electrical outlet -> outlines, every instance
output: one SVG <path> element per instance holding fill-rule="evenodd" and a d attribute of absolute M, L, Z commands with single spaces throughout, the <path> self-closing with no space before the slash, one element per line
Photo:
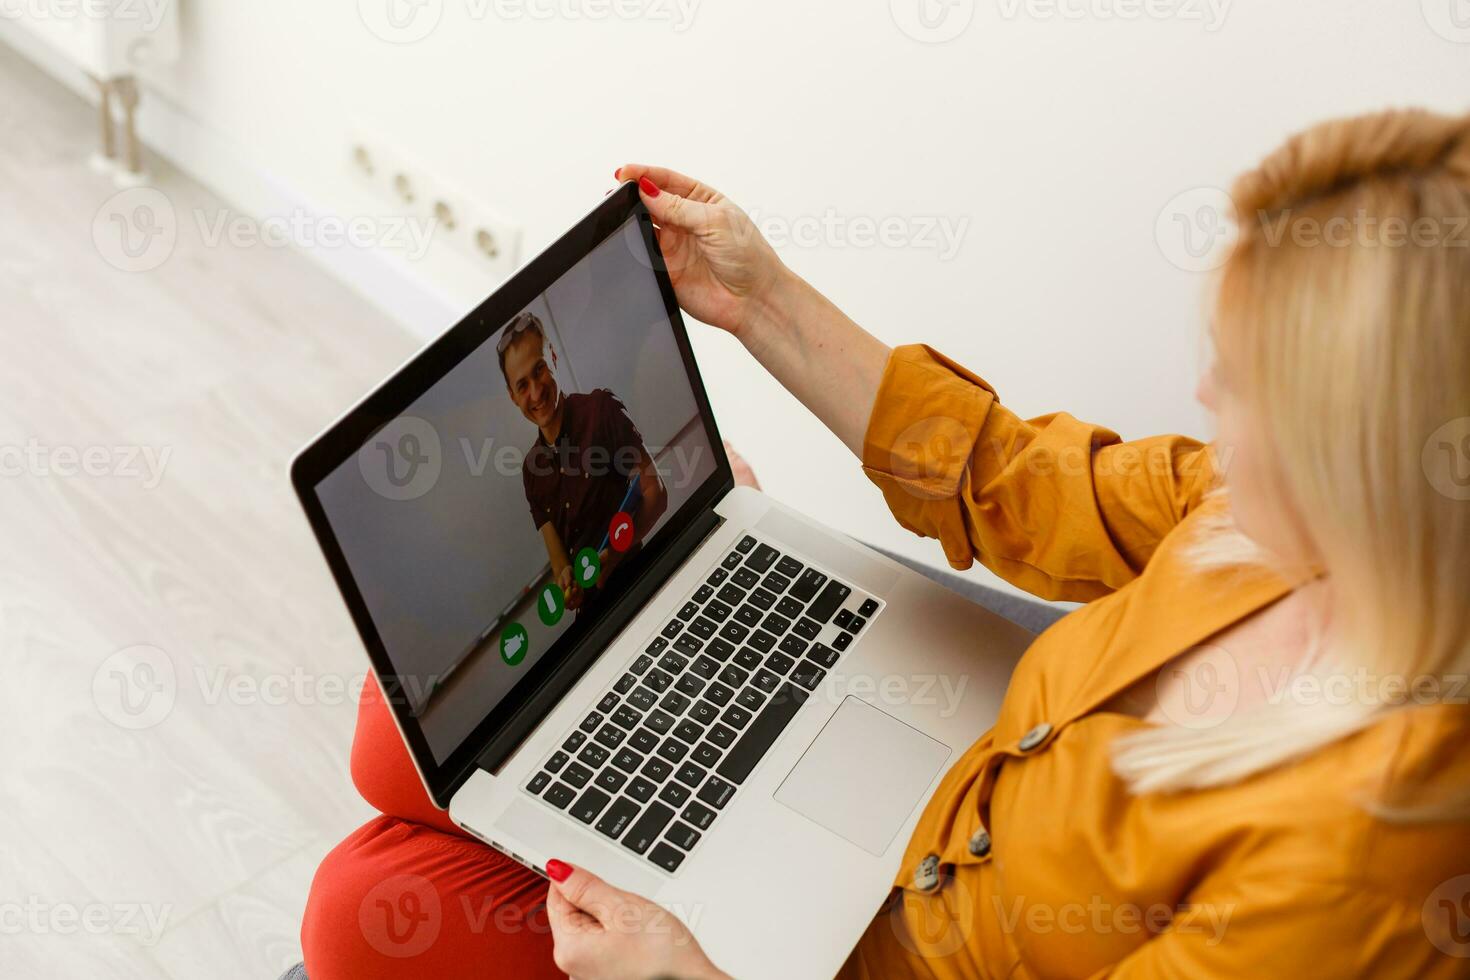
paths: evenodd
<path fill-rule="evenodd" d="M 430 252 L 438 252 L 441 245 L 447 246 L 480 275 L 503 280 L 516 269 L 522 230 L 494 210 L 383 141 L 362 130 L 350 134 L 347 162 L 356 180 L 394 208 L 394 213 L 410 215 L 435 222 Z"/>

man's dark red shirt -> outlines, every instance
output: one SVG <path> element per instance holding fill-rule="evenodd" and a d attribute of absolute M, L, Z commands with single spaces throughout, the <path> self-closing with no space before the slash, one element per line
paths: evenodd
<path fill-rule="evenodd" d="M 599 546 L 626 493 L 631 478 L 649 457 L 638 430 L 620 400 L 608 389 L 598 389 L 591 392 L 565 394 L 561 430 L 554 444 L 548 444 L 540 434 L 523 462 L 523 480 L 527 500 L 536 528 L 551 522 L 571 558 L 582 548 Z"/>

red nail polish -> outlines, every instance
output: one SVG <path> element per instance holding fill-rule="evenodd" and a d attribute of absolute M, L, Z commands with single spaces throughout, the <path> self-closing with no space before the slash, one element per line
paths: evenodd
<path fill-rule="evenodd" d="M 620 174 L 622 169 L 620 167 L 614 170 L 614 176 L 616 180 L 621 180 Z"/>
<path fill-rule="evenodd" d="M 547 862 L 545 870 L 548 876 L 553 880 L 559 883 L 564 881 L 569 877 L 573 870 L 570 865 L 556 859 L 552 859 Z"/>
<path fill-rule="evenodd" d="M 639 186 L 643 193 L 652 198 L 660 195 L 661 191 L 654 183 L 645 176 L 641 176 L 638 181 Z"/>

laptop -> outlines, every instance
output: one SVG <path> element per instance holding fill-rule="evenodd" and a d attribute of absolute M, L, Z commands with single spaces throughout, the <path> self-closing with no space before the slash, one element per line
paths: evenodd
<path fill-rule="evenodd" d="M 736 487 L 649 216 L 632 184 L 623 184 L 451 329 L 428 345 L 306 447 L 292 463 L 292 481 L 428 793 L 459 827 L 540 874 L 553 856 L 581 866 L 680 915 L 716 963 L 734 975 L 807 978 L 834 974 L 885 899 L 917 817 L 949 767 L 993 722 L 1012 668 L 1030 635 L 885 556 L 752 488 Z M 835 494 L 858 492 L 855 472 L 805 474 Z"/>

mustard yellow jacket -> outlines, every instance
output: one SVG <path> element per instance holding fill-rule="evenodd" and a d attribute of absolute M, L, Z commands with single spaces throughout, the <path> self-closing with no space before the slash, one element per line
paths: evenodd
<path fill-rule="evenodd" d="M 1182 552 L 1192 521 L 1214 506 L 1211 455 L 1201 443 L 1175 436 L 1125 443 L 1109 431 L 1058 413 L 1024 422 L 1002 407 L 986 382 L 926 347 L 896 349 L 888 364 L 866 435 L 863 466 L 902 525 L 939 541 L 951 565 L 964 569 L 975 560 L 1035 595 L 1087 602 L 1041 635 L 1022 658 L 994 727 L 959 759 L 922 815 L 884 910 L 875 918 L 843 971 L 846 977 L 1166 978 L 1470 977 L 1470 823 L 1375 819 L 1364 800 L 1443 798 L 1470 787 L 1470 727 L 1464 702 L 1407 709 L 1298 762 L 1226 787 L 1175 794 L 1132 795 L 1110 768 L 1110 745 L 1144 722 L 1103 709 L 1116 695 L 1182 653 L 1280 598 L 1296 584 L 1268 574 L 1200 570 Z"/>

